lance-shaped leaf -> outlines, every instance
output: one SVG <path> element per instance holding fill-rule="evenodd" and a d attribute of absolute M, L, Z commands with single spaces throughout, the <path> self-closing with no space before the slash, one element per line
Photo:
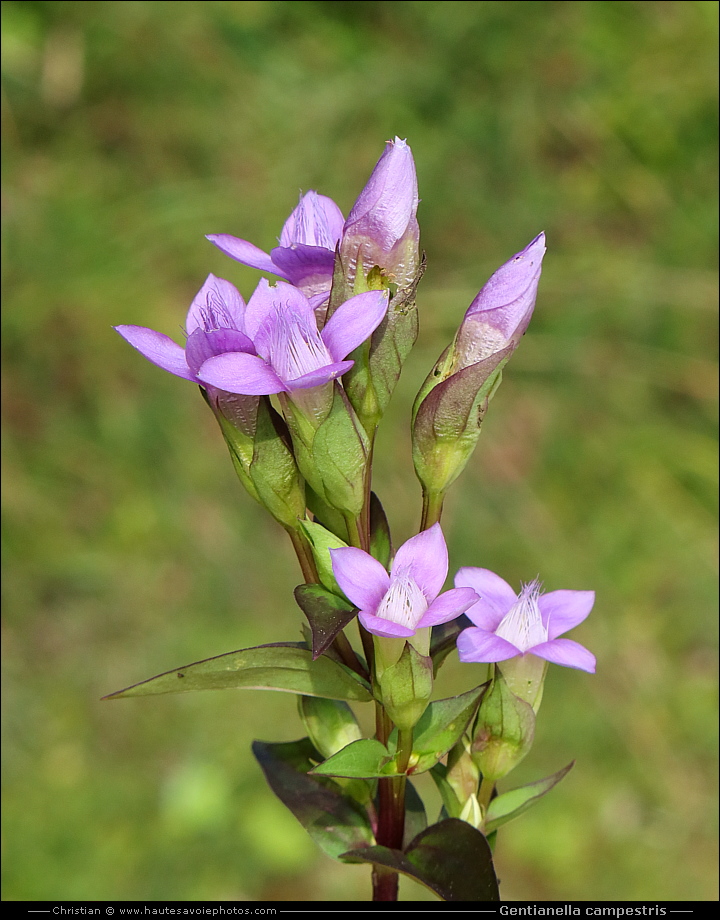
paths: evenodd
<path fill-rule="evenodd" d="M 367 812 L 355 799 L 345 794 L 338 784 L 325 777 L 307 775 L 310 769 L 320 756 L 308 738 L 294 742 L 274 744 L 257 741 L 253 743 L 253 751 L 273 792 L 293 814 L 325 853 L 333 858 L 338 858 L 349 848 L 366 847 L 375 842 Z"/>
<path fill-rule="evenodd" d="M 404 851 L 377 846 L 353 850 L 342 855 L 342 861 L 352 863 L 370 863 L 392 869 L 422 883 L 445 901 L 499 901 L 498 883 L 494 870 L 490 848 L 483 834 L 465 822 L 454 818 L 449 818 L 422 831 Z"/>
<path fill-rule="evenodd" d="M 400 775 L 395 767 L 393 756 L 387 748 L 379 741 L 375 739 L 362 739 L 353 742 L 317 766 L 310 772 L 314 775 L 322 775 L 339 777 L 367 779 Z"/>
<path fill-rule="evenodd" d="M 356 615 L 356 608 L 348 602 L 319 585 L 304 584 L 297 587 L 294 593 L 296 600 L 306 617 L 310 626 L 312 637 L 312 650 L 313 658 L 318 659 L 332 644 L 335 638 Z"/>
<path fill-rule="evenodd" d="M 413 748 L 408 772 L 412 774 L 424 772 L 431 769 L 458 741 L 474 716 L 487 684 L 486 684 L 455 697 L 431 702 L 414 728 Z"/>
<path fill-rule="evenodd" d="M 489 804 L 485 825 L 487 833 L 489 833 L 521 814 L 528 809 L 560 782 L 574 765 L 574 760 L 563 769 L 544 779 L 504 793 L 495 797 Z"/>
<path fill-rule="evenodd" d="M 389 524 L 383 507 L 376 494 L 371 491 L 370 502 L 370 549 L 371 555 L 385 567 L 389 567 L 392 554 L 392 544 Z"/>
<path fill-rule="evenodd" d="M 430 769 L 430 774 L 442 798 L 444 809 L 448 816 L 453 817 L 459 817 L 463 807 L 454 788 L 447 779 L 448 770 L 445 764 L 439 763 Z"/>
<path fill-rule="evenodd" d="M 349 545 L 321 524 L 314 521 L 303 520 L 300 525 L 310 543 L 319 578 L 323 586 L 329 591 L 338 595 L 342 594 L 334 575 L 329 550 L 344 547 Z"/>
<path fill-rule="evenodd" d="M 280 643 L 239 650 L 197 662 L 172 670 L 109 695 L 104 699 L 116 699 L 159 694 L 206 690 L 237 689 L 254 689 L 275 690 L 341 700 L 368 701 L 372 698 L 367 683 L 343 665 L 325 657 L 314 660 L 309 649 L 298 643 Z"/>

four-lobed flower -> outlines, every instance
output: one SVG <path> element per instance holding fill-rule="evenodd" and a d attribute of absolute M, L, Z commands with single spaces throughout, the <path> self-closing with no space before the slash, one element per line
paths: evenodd
<path fill-rule="evenodd" d="M 266 395 L 316 387 L 335 379 L 345 373 L 354 363 L 345 357 L 368 338 L 383 319 L 388 307 L 388 294 L 381 290 L 358 295 L 342 304 L 320 332 L 311 300 L 297 288 L 282 281 L 273 287 L 263 278 L 248 302 L 244 317 L 244 329 L 252 345 L 251 349 L 243 352 L 237 350 L 209 357 L 198 371 L 198 377 L 203 382 L 230 392 L 251 395 Z"/>
<path fill-rule="evenodd" d="M 389 572 L 377 560 L 362 550 L 351 547 L 330 550 L 334 575 L 341 589 L 352 603 L 359 608 L 359 620 L 367 631 L 377 636 L 391 638 L 410 638 L 419 629 L 445 623 L 461 615 L 478 599 L 475 592 L 471 587 L 460 586 L 440 594 L 448 572 L 448 556 L 447 547 L 440 525 L 436 524 L 411 538 L 398 549 Z"/>
<path fill-rule="evenodd" d="M 474 626 L 466 629 L 459 635 L 457 642 L 460 660 L 464 662 L 502 662 L 519 656 L 532 655 L 553 663 L 594 673 L 597 662 L 592 653 L 575 641 L 559 637 L 585 620 L 593 607 L 595 596 L 594 591 L 558 590 L 542 594 L 538 580 L 523 586 L 519 595 L 499 576 L 484 568 L 465 567 L 460 569 L 455 578 L 455 587 L 472 588 L 479 598 L 466 612 Z"/>
<path fill-rule="evenodd" d="M 119 325 L 114 328 L 124 339 L 154 364 L 177 376 L 202 384 L 197 374 L 201 366 L 209 357 L 230 352 L 253 352 L 253 344 L 245 332 L 244 318 L 246 307 L 244 300 L 235 287 L 228 281 L 210 274 L 193 300 L 188 312 L 185 325 L 187 339 L 184 348 L 166 335 L 148 328 L 134 325 Z"/>

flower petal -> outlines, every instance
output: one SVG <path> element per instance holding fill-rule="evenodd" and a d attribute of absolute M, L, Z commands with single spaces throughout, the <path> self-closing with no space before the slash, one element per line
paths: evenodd
<path fill-rule="evenodd" d="M 417 628 L 438 625 L 454 619 L 466 611 L 478 599 L 476 594 L 471 588 L 453 588 L 440 595 L 434 600 L 418 623 Z"/>
<path fill-rule="evenodd" d="M 406 541 L 398 550 L 392 565 L 392 574 L 407 570 L 423 592 L 429 604 L 433 602 L 440 592 L 447 576 L 448 566 L 448 553 L 445 539 L 439 524 L 434 525 Z"/>
<path fill-rule="evenodd" d="M 374 613 L 389 588 L 390 578 L 383 565 L 367 553 L 354 547 L 344 547 L 330 550 L 333 572 L 340 587 L 350 601 L 362 611 Z"/>
<path fill-rule="evenodd" d="M 457 370 L 474 365 L 507 347 L 516 347 L 530 321 L 534 309 L 545 250 L 545 234 L 541 234 L 523 250 L 506 263 L 492 276 L 473 301 L 464 318 L 454 344 L 454 357 Z"/>
<path fill-rule="evenodd" d="M 596 669 L 596 657 L 583 646 L 573 640 L 565 639 L 556 639 L 541 644 L 528 650 L 529 653 L 553 663 L 594 673 Z"/>
<path fill-rule="evenodd" d="M 334 261 L 334 251 L 316 246 L 301 244 L 294 244 L 291 248 L 277 247 L 271 250 L 270 256 L 273 262 L 292 283 L 306 290 L 310 289 L 314 293 L 324 289 L 328 293 L 331 287 Z"/>
<path fill-rule="evenodd" d="M 345 224 L 345 233 L 363 233 L 373 237 L 387 252 L 405 232 L 416 212 L 418 204 L 418 193 L 416 172 L 411 150 L 405 141 L 397 137 L 388 142 L 367 183 L 354 205 Z"/>
<path fill-rule="evenodd" d="M 285 381 L 286 386 L 289 391 L 310 388 L 321 385 L 331 380 L 333 380 L 345 374 L 353 365 L 354 361 L 344 361 L 325 366 L 293 380 Z"/>
<path fill-rule="evenodd" d="M 284 391 L 286 387 L 271 368 L 260 358 L 254 355 L 237 352 L 232 352 L 213 357 L 204 362 L 197 375 L 201 381 L 229 392 L 247 395 L 267 395 Z"/>
<path fill-rule="evenodd" d="M 266 279 L 261 279 L 247 304 L 245 316 L 245 326 L 247 333 L 254 342 L 259 330 L 268 320 L 272 320 L 276 315 L 279 307 L 308 317 L 308 322 L 315 325 L 316 321 L 313 308 L 307 297 L 298 289 L 292 285 L 282 281 L 271 286 Z"/>
<path fill-rule="evenodd" d="M 475 590 L 479 598 L 478 602 L 468 609 L 467 614 L 476 626 L 493 632 L 506 614 L 517 600 L 517 594 L 504 579 L 487 569 L 474 567 L 462 567 L 456 574 L 454 581 L 455 587 L 469 587 Z"/>
<path fill-rule="evenodd" d="M 595 600 L 595 591 L 557 590 L 541 596 L 538 603 L 544 624 L 548 630 L 548 639 L 553 640 L 583 622 L 591 611 Z"/>
<path fill-rule="evenodd" d="M 367 339 L 381 323 L 388 310 L 389 296 L 387 291 L 372 291 L 357 295 L 339 306 L 334 312 L 323 329 L 321 335 L 326 346 L 334 359 L 340 361 Z"/>
<path fill-rule="evenodd" d="M 269 255 L 251 243 L 227 234 L 213 234 L 205 236 L 224 253 L 242 264 L 285 278 L 285 274 L 275 264 Z"/>
<path fill-rule="evenodd" d="M 414 630 L 389 620 L 384 619 L 366 611 L 360 611 L 358 617 L 364 628 L 369 632 L 378 636 L 392 638 L 407 638 L 413 636 L 416 630 Z"/>
<path fill-rule="evenodd" d="M 497 636 L 493 633 L 477 627 L 472 627 L 462 631 L 457 639 L 457 646 L 461 662 L 472 662 L 489 663 L 507 660 L 522 654 L 510 642 Z"/>
<path fill-rule="evenodd" d="M 338 205 L 330 198 L 311 190 L 301 197 L 298 204 L 284 224 L 280 237 L 280 247 L 290 247 L 297 244 L 302 244 L 315 247 L 321 247 L 334 253 L 335 248 L 343 229 L 344 217 Z"/>
<path fill-rule="evenodd" d="M 183 348 L 167 336 L 159 332 L 143 327 L 132 325 L 121 325 L 113 327 L 119 334 L 150 361 L 161 368 L 177 376 L 190 380 L 196 380 L 195 376 L 188 366 Z"/>
<path fill-rule="evenodd" d="M 188 337 L 185 350 L 186 360 L 193 373 L 197 374 L 202 364 L 211 357 L 226 353 L 237 352 L 254 353 L 254 345 L 245 334 L 234 329 L 218 329 L 211 332 L 206 332 L 197 327 Z"/>
<path fill-rule="evenodd" d="M 199 328 L 208 331 L 212 329 L 229 328 L 242 331 L 244 327 L 245 302 L 237 289 L 228 281 L 210 273 L 193 300 L 187 315 L 185 328 L 188 335 Z"/>

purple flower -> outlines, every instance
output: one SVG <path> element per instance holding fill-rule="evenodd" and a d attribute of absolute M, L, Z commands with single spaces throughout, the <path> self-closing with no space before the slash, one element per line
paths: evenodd
<path fill-rule="evenodd" d="M 475 626 L 462 631 L 457 641 L 460 660 L 464 662 L 500 662 L 519 656 L 530 654 L 557 664 L 594 673 L 596 666 L 596 658 L 581 645 L 571 640 L 558 637 L 581 623 L 588 615 L 594 605 L 595 593 L 591 591 L 558 590 L 542 595 L 538 580 L 525 585 L 518 596 L 502 578 L 486 569 L 468 567 L 459 569 L 455 579 L 456 587 L 473 588 L 480 599 L 466 611 Z"/>
<path fill-rule="evenodd" d="M 347 284 L 353 286 L 359 266 L 365 276 L 376 264 L 388 278 L 402 288 L 413 279 L 417 271 L 418 257 L 419 229 L 416 216 L 419 199 L 416 171 L 411 150 L 405 141 L 397 137 L 388 142 L 367 183 L 352 209 L 344 225 L 340 250 Z"/>
<path fill-rule="evenodd" d="M 232 393 L 263 395 L 317 387 L 344 374 L 354 364 L 345 357 L 371 335 L 386 314 L 388 303 L 387 292 L 375 291 L 359 295 L 341 304 L 320 333 L 311 301 L 297 288 L 282 281 L 273 287 L 263 278 L 249 301 L 244 315 L 244 329 L 252 343 L 252 348 L 242 353 L 237 349 L 209 358 L 197 373 L 201 381 Z"/>
<path fill-rule="evenodd" d="M 454 347 L 454 372 L 473 365 L 510 346 L 516 346 L 527 328 L 535 305 L 543 258 L 546 250 L 544 233 L 540 233 L 531 243 L 495 272 L 481 290 L 467 311 L 457 335 Z"/>
<path fill-rule="evenodd" d="M 206 237 L 223 252 L 242 264 L 273 274 L 302 289 L 308 296 L 322 294 L 327 297 L 332 281 L 335 250 L 342 232 L 344 219 L 339 207 L 329 198 L 314 191 L 310 191 L 303 196 L 283 226 L 278 245 L 268 254 L 249 242 L 226 234 L 210 235 Z"/>
<path fill-rule="evenodd" d="M 360 549 L 349 547 L 330 550 L 334 575 L 340 587 L 350 601 L 359 608 L 359 618 L 364 628 L 376 636 L 409 638 L 419 629 L 445 623 L 465 612 L 478 599 L 475 591 L 467 587 L 459 587 L 440 594 L 448 569 L 448 552 L 440 524 L 435 525 L 411 538 L 398 549 L 389 574 L 379 561 Z"/>
<path fill-rule="evenodd" d="M 132 325 L 121 325 L 114 327 L 119 334 L 150 361 L 168 372 L 197 383 L 202 383 L 198 376 L 199 368 L 209 357 L 230 352 L 253 352 L 253 343 L 245 333 L 244 318 L 246 307 L 243 298 L 230 282 L 210 274 L 192 302 L 187 315 L 185 327 L 187 340 L 184 348 L 162 333 L 143 327 Z"/>

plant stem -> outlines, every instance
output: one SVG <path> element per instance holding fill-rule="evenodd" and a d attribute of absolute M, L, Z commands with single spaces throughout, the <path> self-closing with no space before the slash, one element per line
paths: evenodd
<path fill-rule="evenodd" d="M 312 551 L 306 538 L 302 532 L 298 530 L 288 528 L 287 531 L 295 550 L 305 583 L 310 584 L 319 583 L 319 578 Z"/>
<path fill-rule="evenodd" d="M 493 793 L 495 786 L 495 781 L 483 777 L 478 794 L 478 803 L 482 809 L 483 821 L 484 822 L 488 807 L 492 798 Z"/>
<path fill-rule="evenodd" d="M 340 631 L 333 641 L 332 646 L 340 656 L 345 665 L 365 679 L 369 681 L 370 675 L 367 669 L 363 667 L 344 632 Z"/>
<path fill-rule="evenodd" d="M 348 531 L 348 536 L 351 546 L 365 550 L 367 549 L 363 544 L 364 542 L 361 535 L 360 524 L 360 517 L 357 517 L 351 514 L 344 515 Z"/>
<path fill-rule="evenodd" d="M 423 506 L 420 530 L 422 531 L 439 522 L 442 514 L 445 492 L 434 493 L 423 490 Z"/>
<path fill-rule="evenodd" d="M 378 825 L 376 835 L 377 843 L 391 849 L 402 850 L 405 824 L 405 806 L 406 772 L 412 750 L 412 730 L 398 732 L 397 768 L 404 775 L 378 779 Z M 372 876 L 374 901 L 396 901 L 398 894 L 398 873 L 384 867 L 374 866 Z M 392 726 L 387 714 L 380 704 L 376 704 L 376 716 L 377 736 L 385 745 L 389 736 Z"/>

